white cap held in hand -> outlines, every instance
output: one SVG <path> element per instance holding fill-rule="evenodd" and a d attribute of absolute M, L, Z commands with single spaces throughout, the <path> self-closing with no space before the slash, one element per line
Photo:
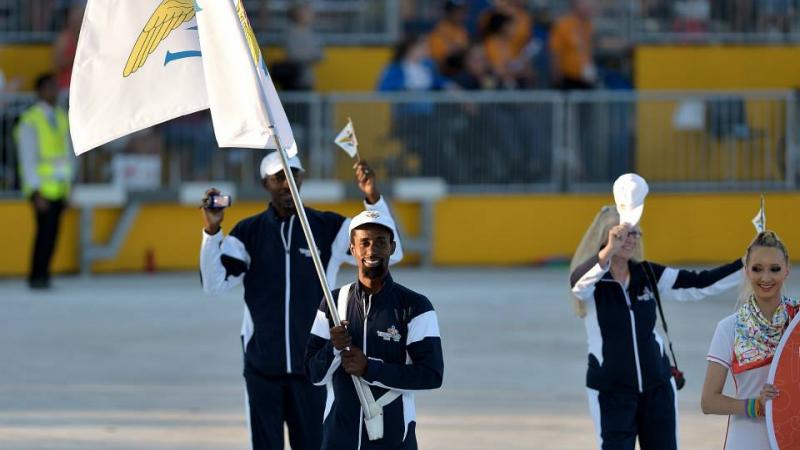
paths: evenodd
<path fill-rule="evenodd" d="M 620 176 L 614 183 L 613 188 L 614 199 L 620 218 L 620 223 L 635 226 L 639 223 L 643 212 L 644 202 L 649 190 L 648 184 L 642 177 L 634 173 L 629 173 Z"/>

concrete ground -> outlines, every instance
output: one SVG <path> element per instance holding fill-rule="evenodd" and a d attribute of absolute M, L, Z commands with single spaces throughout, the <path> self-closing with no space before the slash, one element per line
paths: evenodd
<path fill-rule="evenodd" d="M 0 280 L 0 448 L 16 450 L 177 450 L 248 449 L 238 331 L 243 307 L 240 291 L 219 298 L 203 296 L 197 274 L 176 274 L 97 276 L 92 278 L 56 278 L 52 292 L 30 292 L 21 280 Z M 595 447 L 595 438 L 583 388 L 586 361 L 585 334 L 581 321 L 574 317 L 567 297 L 565 268 L 517 269 L 395 269 L 396 280 L 429 296 L 438 311 L 445 352 L 445 381 L 442 389 L 417 396 L 419 447 L 427 449 L 522 449 L 583 450 Z M 668 303 L 666 307 L 679 360 L 689 382 L 680 393 L 681 449 L 721 449 L 727 418 L 701 415 L 698 402 L 706 364 L 704 357 L 717 321 L 734 310 L 735 292 L 727 296 L 693 304 Z M 797 293 L 800 284 L 794 281 L 788 291 Z M 340 280 L 350 279 L 350 272 L 340 275 Z"/>

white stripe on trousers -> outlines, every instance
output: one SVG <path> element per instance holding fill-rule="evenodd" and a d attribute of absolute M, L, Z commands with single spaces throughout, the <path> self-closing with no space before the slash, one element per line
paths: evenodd
<path fill-rule="evenodd" d="M 601 414 L 599 402 L 599 391 L 588 388 L 586 388 L 588 399 L 590 415 L 591 415 L 594 425 L 598 444 L 598 449 L 602 449 L 601 420 Z"/>

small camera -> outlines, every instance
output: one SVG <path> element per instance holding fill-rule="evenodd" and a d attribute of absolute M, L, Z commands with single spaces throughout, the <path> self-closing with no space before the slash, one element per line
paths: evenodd
<path fill-rule="evenodd" d="M 221 209 L 226 208 L 231 206 L 232 200 L 230 195 L 225 195 L 219 194 L 217 195 L 209 195 L 206 202 L 205 207 L 211 209 Z"/>

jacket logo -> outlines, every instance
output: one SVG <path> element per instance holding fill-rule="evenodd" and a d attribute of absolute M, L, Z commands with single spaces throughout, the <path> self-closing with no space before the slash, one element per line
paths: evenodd
<path fill-rule="evenodd" d="M 649 287 L 645 287 L 645 289 L 642 295 L 637 296 L 638 301 L 648 301 L 655 300 L 655 297 L 653 293 L 650 289 Z"/>
<path fill-rule="evenodd" d="M 394 325 L 390 326 L 386 331 L 387 332 L 377 331 L 377 335 L 385 340 L 383 341 L 388 341 L 392 340 L 395 342 L 399 342 L 402 336 L 399 332 Z"/>

